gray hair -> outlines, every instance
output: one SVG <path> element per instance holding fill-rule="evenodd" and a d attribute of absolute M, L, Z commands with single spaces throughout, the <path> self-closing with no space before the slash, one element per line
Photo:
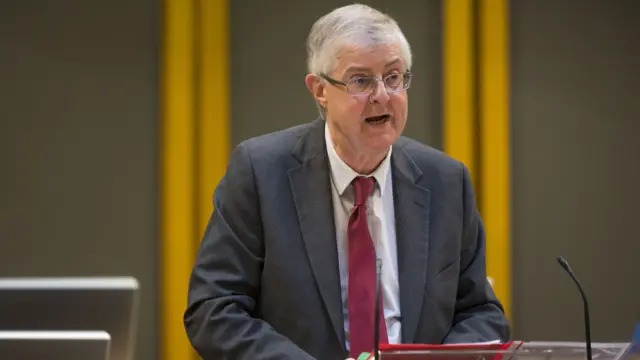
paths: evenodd
<path fill-rule="evenodd" d="M 368 6 L 360 4 L 353 4 L 338 8 L 318 19 L 312 27 L 307 41 L 308 71 L 315 74 L 329 73 L 335 65 L 336 56 L 343 47 L 351 45 L 364 46 L 382 44 L 396 44 L 400 46 L 405 66 L 410 70 L 412 62 L 411 48 L 401 29 L 392 17 Z"/>

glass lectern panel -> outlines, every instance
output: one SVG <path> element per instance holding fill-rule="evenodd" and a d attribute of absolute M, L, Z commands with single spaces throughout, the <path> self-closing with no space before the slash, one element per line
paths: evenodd
<path fill-rule="evenodd" d="M 420 345 L 410 346 L 381 346 L 380 360 L 507 360 L 587 360 L 586 344 L 577 342 L 511 342 L 513 343 L 489 346 L 476 346 L 468 345 L 451 347 L 447 346 Z M 592 343 L 592 360 L 632 360 L 630 354 L 631 343 Z"/>

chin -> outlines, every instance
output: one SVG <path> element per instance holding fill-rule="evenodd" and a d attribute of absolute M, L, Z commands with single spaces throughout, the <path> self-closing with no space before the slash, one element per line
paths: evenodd
<path fill-rule="evenodd" d="M 371 152 L 378 153 L 388 150 L 390 146 L 394 143 L 397 138 L 395 134 L 389 134 L 388 133 L 377 136 L 375 138 L 367 140 L 367 147 Z"/>

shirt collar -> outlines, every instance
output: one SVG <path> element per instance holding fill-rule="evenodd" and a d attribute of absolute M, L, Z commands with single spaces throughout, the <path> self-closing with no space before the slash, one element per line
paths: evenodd
<path fill-rule="evenodd" d="M 325 123 L 325 140 L 330 166 L 331 173 L 337 190 L 341 196 L 356 176 L 372 176 L 375 178 L 376 182 L 379 187 L 381 196 L 384 195 L 385 186 L 389 172 L 392 147 L 388 151 L 387 155 L 382 162 L 374 172 L 370 174 L 359 174 L 352 169 L 340 158 L 335 149 L 329 132 L 328 124 Z"/>

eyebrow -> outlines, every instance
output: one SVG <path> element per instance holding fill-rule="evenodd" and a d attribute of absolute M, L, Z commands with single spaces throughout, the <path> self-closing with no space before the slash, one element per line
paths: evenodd
<path fill-rule="evenodd" d="M 366 67 L 354 66 L 353 67 L 349 67 L 345 72 L 346 73 L 356 72 L 361 71 L 365 72 L 367 71 L 371 71 L 371 69 Z M 384 68 L 387 68 L 400 62 L 402 60 L 399 58 L 395 58 L 397 59 L 393 60 L 385 65 Z"/>

